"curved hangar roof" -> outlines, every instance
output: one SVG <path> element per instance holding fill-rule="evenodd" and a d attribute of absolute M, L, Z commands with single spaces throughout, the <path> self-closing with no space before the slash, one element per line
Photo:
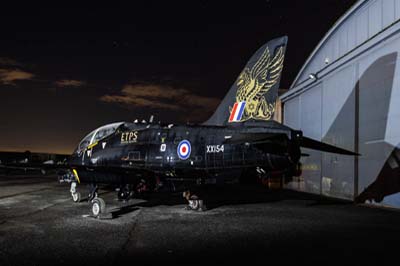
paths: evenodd
<path fill-rule="evenodd" d="M 297 87 L 309 79 L 310 74 L 316 74 L 336 62 L 372 39 L 381 32 L 385 30 L 400 19 L 400 0 L 360 0 L 349 9 L 333 26 L 319 43 L 306 61 L 292 84 L 290 89 Z"/>

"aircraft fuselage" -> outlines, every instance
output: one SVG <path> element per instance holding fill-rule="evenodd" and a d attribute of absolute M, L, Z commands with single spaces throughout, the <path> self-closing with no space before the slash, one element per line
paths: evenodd
<path fill-rule="evenodd" d="M 298 162 L 300 155 L 300 148 L 292 145 L 289 139 L 292 133 L 286 128 L 256 126 L 252 127 L 230 126 L 191 126 L 187 125 L 181 126 L 167 126 L 125 123 L 112 134 L 102 139 L 92 140 L 85 149 L 75 151 L 71 158 L 70 165 L 79 172 L 80 182 L 95 183 L 136 183 L 138 179 L 154 175 L 161 178 L 188 180 L 195 180 L 209 178 L 234 178 L 245 169 L 262 168 L 265 172 L 276 171 L 291 171 Z M 273 141 L 259 145 L 253 145 L 244 141 L 239 143 L 231 142 L 232 137 L 242 133 L 273 133 L 286 134 L 288 138 Z"/>

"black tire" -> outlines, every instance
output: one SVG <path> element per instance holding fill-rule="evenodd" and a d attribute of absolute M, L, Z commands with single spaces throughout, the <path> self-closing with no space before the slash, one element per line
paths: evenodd
<path fill-rule="evenodd" d="M 97 218 L 98 217 L 103 213 L 105 213 L 106 205 L 104 200 L 100 198 L 94 198 L 92 202 L 92 207 L 91 209 L 93 216 Z"/>
<path fill-rule="evenodd" d="M 75 203 L 79 203 L 81 200 L 81 193 L 79 192 L 74 192 L 76 193 L 72 193 L 72 199 Z"/>
<path fill-rule="evenodd" d="M 122 190 L 118 191 L 117 196 L 118 196 L 118 200 L 121 201 L 125 201 L 129 199 L 131 195 L 131 192 L 127 190 L 123 189 L 125 190 Z"/>
<path fill-rule="evenodd" d="M 204 200 L 199 200 L 199 207 L 198 211 L 201 211 L 202 212 L 207 210 L 207 208 L 203 201 Z"/>

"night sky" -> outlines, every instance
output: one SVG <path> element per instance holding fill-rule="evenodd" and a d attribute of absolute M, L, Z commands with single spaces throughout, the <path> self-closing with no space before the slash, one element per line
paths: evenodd
<path fill-rule="evenodd" d="M 53 5 L 38 6 L 36 2 L 31 5 L 21 4 L 1 7 L 0 63 L 0 150 L 63 153 L 71 153 L 82 137 L 97 127 L 112 122 L 148 119 L 151 114 L 155 114 L 155 120 L 168 123 L 202 122 L 210 115 L 233 83 L 250 57 L 258 48 L 269 40 L 287 34 L 289 39 L 280 88 L 287 89 L 313 49 L 338 18 L 357 1 L 353 0 L 281 0 L 247 1 L 204 1 L 126 1 L 122 5 L 111 2 L 106 5 L 71 6 L 55 1 Z"/>

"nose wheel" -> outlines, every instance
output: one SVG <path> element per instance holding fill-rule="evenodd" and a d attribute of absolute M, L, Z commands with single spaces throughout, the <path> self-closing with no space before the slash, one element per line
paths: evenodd
<path fill-rule="evenodd" d="M 78 193 L 76 186 L 77 188 L 77 184 L 76 182 L 72 182 L 71 185 L 70 191 L 72 199 L 75 203 L 79 203 L 81 200 L 81 195 L 79 191 Z"/>
<path fill-rule="evenodd" d="M 76 193 L 71 193 L 72 199 L 75 203 L 79 203 L 81 200 L 81 193 L 79 192 L 74 192 Z"/>

